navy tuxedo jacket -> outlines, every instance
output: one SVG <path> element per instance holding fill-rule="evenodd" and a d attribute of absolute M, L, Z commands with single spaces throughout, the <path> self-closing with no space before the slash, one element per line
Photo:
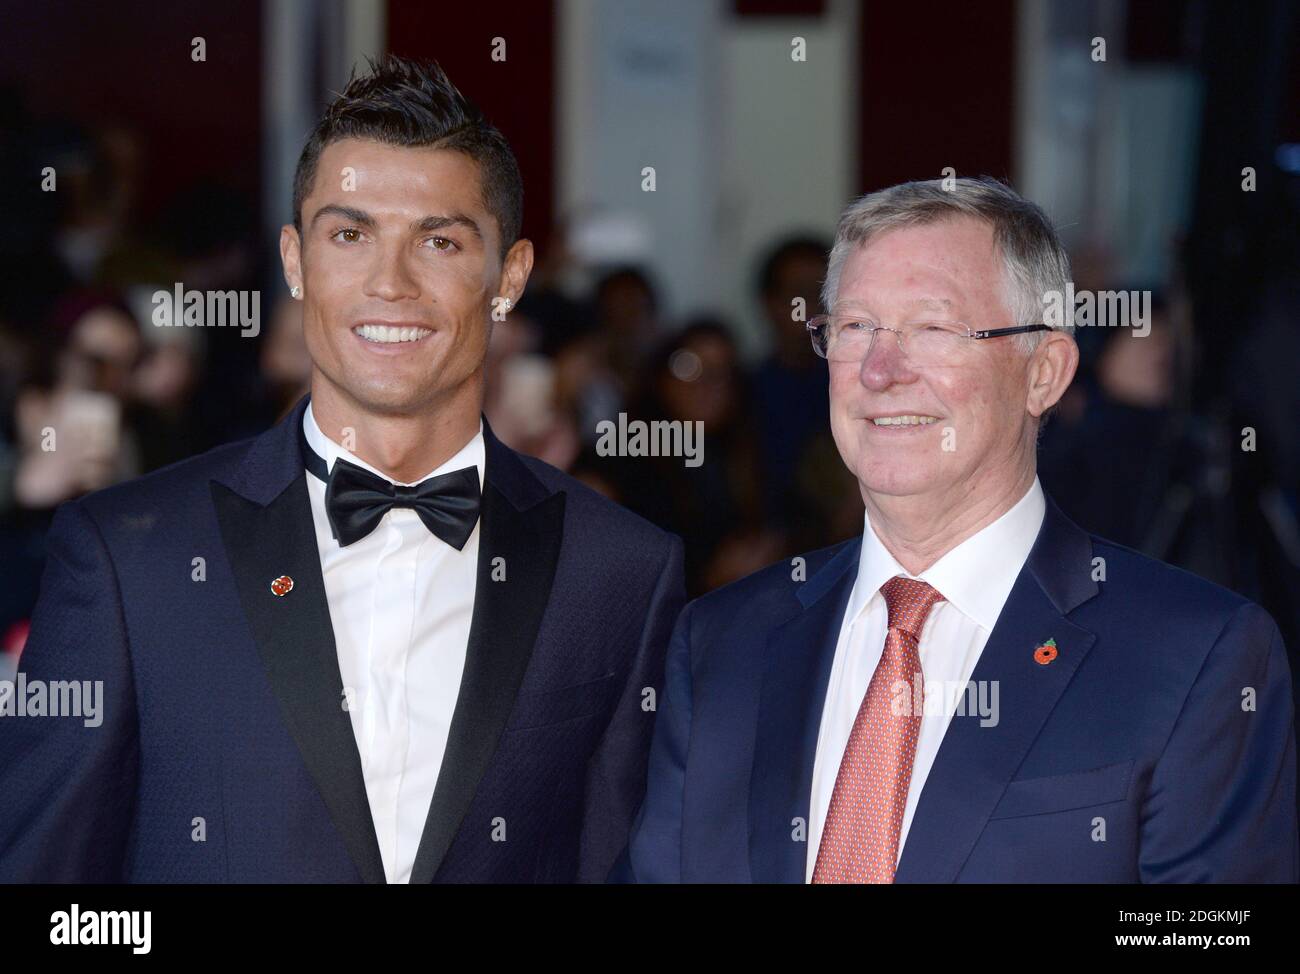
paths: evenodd
<path fill-rule="evenodd" d="M 1049 499 L 1043 526 L 972 674 L 972 681 L 999 681 L 997 725 L 982 727 L 979 715 L 953 716 L 919 799 L 897 870 L 896 882 L 1296 882 L 1298 874 L 1295 745 L 1292 696 L 1286 651 L 1274 621 L 1258 605 L 1194 576 L 1087 534 L 1067 519 Z M 861 541 L 857 539 L 807 556 L 807 582 L 794 581 L 791 563 L 775 565 L 689 604 L 674 631 L 653 741 L 646 798 L 613 878 L 649 882 L 805 882 L 811 780 L 826 688 L 846 603 L 856 577 Z M 1059 654 L 1047 664 L 1035 661 L 1035 648 L 1054 637 Z"/>
<path fill-rule="evenodd" d="M 305 398 L 282 423 L 258 436 L 61 506 L 54 520 L 42 590 L 20 667 L 29 680 L 103 680 L 103 725 L 71 717 L 0 717 L 0 881 L 261 882 L 385 882 L 385 878 L 339 672 L 299 443 Z M 543 463 L 500 444 L 484 422 L 486 456 L 478 579 L 466 662 L 443 762 L 414 865 L 412 882 L 603 880 L 624 844 L 642 794 L 653 711 L 643 708 L 643 688 L 660 686 L 665 647 L 684 598 L 681 542 Z M 294 579 L 292 593 L 277 598 L 269 582 L 282 574 Z M 206 580 L 195 580 L 195 558 L 204 558 Z"/>

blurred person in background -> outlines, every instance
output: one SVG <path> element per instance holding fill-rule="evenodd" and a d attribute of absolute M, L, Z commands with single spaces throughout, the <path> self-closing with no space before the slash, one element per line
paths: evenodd
<path fill-rule="evenodd" d="M 501 321 L 494 322 L 485 367 L 485 391 L 484 414 L 503 443 L 525 454 L 536 457 L 562 470 L 570 471 L 581 446 L 574 416 L 560 402 L 556 364 L 538 351 L 540 327 L 525 311 L 518 310 Z"/>
<path fill-rule="evenodd" d="M 27 452 L 24 442 L 30 439 L 29 423 L 19 424 L 16 418 L 16 405 L 21 393 L 38 382 L 46 389 L 54 384 L 48 347 L 43 350 L 31 330 L 17 328 L 8 320 L 0 317 L 0 564 L 3 568 L 3 582 L 0 586 L 0 679 L 5 679 L 3 672 L 14 669 L 25 638 L 30 610 L 36 599 L 43 554 L 43 533 L 48 521 L 48 513 L 31 511 L 19 505 L 14 489 L 17 472 Z"/>
<path fill-rule="evenodd" d="M 84 285 L 122 282 L 113 272 L 131 259 L 126 256 L 140 244 L 133 224 L 139 187 L 141 154 L 138 140 L 132 132 L 119 126 L 105 125 L 88 130 L 69 127 L 55 168 L 61 205 L 60 221 L 53 238 L 53 247 L 73 279 Z"/>
<path fill-rule="evenodd" d="M 5 567 L 5 585 L 0 588 L 0 634 L 13 654 L 21 652 L 45 557 L 45 539 L 55 507 L 64 502 L 134 475 L 140 471 L 140 440 L 133 422 L 141 416 L 134 399 L 134 384 L 144 347 L 139 328 L 128 307 L 111 292 L 97 289 L 74 292 L 58 304 L 44 330 L 46 341 L 26 343 L 16 335 L 6 342 L 19 354 L 6 370 L 11 392 L 5 397 L 11 422 L 7 434 L 6 460 L 0 467 L 0 563 Z"/>
<path fill-rule="evenodd" d="M 619 412 L 627 409 L 629 391 L 623 379 L 619 378 L 610 366 L 606 354 L 606 341 L 600 332 L 594 328 L 575 334 L 554 350 L 553 357 L 555 372 L 555 395 L 558 406 L 571 417 L 584 450 L 592 450 L 598 437 L 597 428 L 600 422 L 616 418 Z M 641 379 L 639 375 L 632 380 L 632 389 L 639 388 Z"/>
<path fill-rule="evenodd" d="M 128 409 L 128 419 L 135 433 L 140 452 L 139 461 L 141 472 L 158 469 L 202 452 L 210 444 L 195 415 L 194 407 L 196 392 L 203 375 L 202 351 L 205 347 L 196 337 L 197 329 L 151 327 L 145 333 L 148 340 L 133 378 L 131 403 Z"/>
<path fill-rule="evenodd" d="M 185 407 L 172 436 L 201 444 L 190 455 L 232 438 L 255 435 L 277 419 L 284 407 L 283 376 L 262 374 L 262 337 L 269 329 L 281 298 L 265 288 L 257 267 L 256 203 L 249 194 L 214 178 L 203 178 L 171 197 L 159 218 L 159 235 L 169 256 L 169 263 L 145 279 L 150 287 L 169 290 L 179 281 L 188 291 L 259 293 L 259 339 L 248 340 L 225 328 L 157 329 L 178 334 L 170 336 L 178 350 L 185 349 L 201 367 L 195 382 L 186 385 Z"/>
<path fill-rule="evenodd" d="M 21 390 L 15 404 L 15 422 L 21 455 L 14 482 L 14 497 L 19 506 L 35 510 L 51 510 L 62 502 L 139 473 L 139 442 L 125 415 L 134 404 L 134 381 L 145 348 L 138 325 L 123 302 L 101 292 L 75 295 L 59 307 L 51 331 L 67 335 L 64 343 L 56 346 L 53 377 L 49 386 L 38 381 Z"/>
<path fill-rule="evenodd" d="M 1072 520 L 1097 534 L 1226 585 L 1233 583 L 1226 530 L 1225 482 L 1215 483 L 1214 470 L 1224 473 L 1222 458 L 1214 455 L 1215 432 L 1211 420 L 1190 408 L 1192 345 L 1188 310 L 1153 292 L 1148 327 L 1095 327 L 1078 330 L 1081 345 L 1086 351 L 1086 364 L 1058 410 L 1045 425 L 1039 447 L 1040 476 L 1045 488 Z"/>
<path fill-rule="evenodd" d="M 588 463 L 595 470 L 607 469 L 618 485 L 618 495 L 628 507 L 686 539 L 687 592 L 695 596 L 754 571 L 781 555 L 781 537 L 764 524 L 760 481 L 755 478 L 758 456 L 756 437 L 752 426 L 748 386 L 729 327 L 714 318 L 694 319 L 677 335 L 664 342 L 649 362 L 643 391 L 629 412 L 629 420 L 697 422 L 703 432 L 702 463 L 689 467 L 680 456 L 593 458 Z"/>
<path fill-rule="evenodd" d="M 592 290 L 590 328 L 567 328 L 567 338 L 554 348 L 559 399 L 574 416 L 584 446 L 593 446 L 597 438 L 596 427 L 601 421 L 614 419 L 620 411 L 626 410 L 639 391 L 648 356 L 659 338 L 658 300 L 648 275 L 637 267 L 625 266 L 605 271 L 596 281 Z"/>
<path fill-rule="evenodd" d="M 260 347 L 259 373 L 270 416 L 275 421 L 281 420 L 310 389 L 311 359 L 303 334 L 301 304 L 289 297 L 281 296 L 276 301 Z"/>
<path fill-rule="evenodd" d="M 829 245 L 822 239 L 796 235 L 776 242 L 761 260 L 756 273 L 755 288 L 763 314 L 770 350 L 754 371 L 753 382 L 755 410 L 763 454 L 763 483 L 775 509 L 795 486 L 798 467 L 811 440 L 827 434 L 826 363 L 811 353 L 803 323 L 821 310 L 819 292 L 825 277 Z"/>
<path fill-rule="evenodd" d="M 601 351 L 606 365 L 620 383 L 625 400 L 632 394 L 641 371 L 651 352 L 660 340 L 659 300 L 647 272 L 639 267 L 629 265 L 607 270 L 597 280 L 592 292 L 596 327 L 602 346 Z"/>
<path fill-rule="evenodd" d="M 853 480 L 845 471 L 829 434 L 826 365 L 809 347 L 804 323 L 820 310 L 820 290 L 825 277 L 829 244 L 817 237 L 798 235 L 781 239 L 770 248 L 758 266 L 755 283 L 771 347 L 752 377 L 753 414 L 759 439 L 760 475 L 765 511 L 788 539 L 788 554 L 823 546 L 838 538 L 861 516 Z"/>
<path fill-rule="evenodd" d="M 594 311 L 590 295 L 582 292 L 575 279 L 583 276 L 581 263 L 570 245 L 571 220 L 558 219 L 551 228 L 518 309 L 537 327 L 536 351 L 553 359 L 561 349 L 595 330 Z"/>

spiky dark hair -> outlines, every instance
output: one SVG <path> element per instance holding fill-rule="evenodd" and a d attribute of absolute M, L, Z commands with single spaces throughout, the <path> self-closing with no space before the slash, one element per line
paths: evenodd
<path fill-rule="evenodd" d="M 313 186 L 321 153 L 331 143 L 347 138 L 366 139 L 400 147 L 431 147 L 460 151 L 478 162 L 483 203 L 496 219 L 500 230 L 502 256 L 518 238 L 521 230 L 523 188 L 517 162 L 505 138 L 455 86 L 436 62 L 422 62 L 387 54 L 377 59 L 367 58 L 368 72 L 358 77 L 354 69 L 344 90 L 327 106 L 304 147 L 296 168 L 293 195 L 293 224 L 302 235 L 302 202 Z"/>

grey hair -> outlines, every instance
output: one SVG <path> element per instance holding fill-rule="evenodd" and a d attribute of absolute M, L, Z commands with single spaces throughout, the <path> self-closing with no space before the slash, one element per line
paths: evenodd
<path fill-rule="evenodd" d="M 1005 266 L 1003 297 L 1013 316 L 1013 325 L 1028 325 L 1044 322 L 1045 295 L 1053 291 L 1063 299 L 1071 273 L 1067 254 L 1045 213 L 1005 184 L 989 177 L 963 178 L 948 180 L 910 181 L 865 195 L 853 202 L 840 217 L 822 291 L 822 304 L 830 312 L 836 299 L 845 259 L 876 234 L 900 227 L 922 225 L 957 216 L 974 216 L 990 224 Z M 1036 332 L 1015 336 L 1024 351 L 1035 349 L 1045 332 Z M 1067 309 L 1059 330 L 1073 333 L 1073 309 Z"/>

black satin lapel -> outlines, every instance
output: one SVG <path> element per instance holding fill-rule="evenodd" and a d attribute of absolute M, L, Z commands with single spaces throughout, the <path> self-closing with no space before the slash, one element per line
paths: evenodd
<path fill-rule="evenodd" d="M 348 713 L 343 707 L 342 682 L 305 479 L 300 474 L 265 507 L 214 482 L 212 494 L 220 527 L 245 613 L 288 728 L 364 883 L 387 882 L 370 812 L 360 760 Z M 270 581 L 284 574 L 293 580 L 292 590 L 282 597 L 273 594 Z"/>
<path fill-rule="evenodd" d="M 477 583 L 466 662 L 441 768 L 411 875 L 411 883 L 431 883 L 468 810 L 509 717 L 531 656 L 551 590 L 561 543 L 565 495 L 561 491 L 525 510 L 517 510 L 489 478 L 483 493 Z M 504 569 L 505 580 L 493 580 L 494 567 Z M 490 454 L 487 467 L 491 474 L 493 461 Z"/>

